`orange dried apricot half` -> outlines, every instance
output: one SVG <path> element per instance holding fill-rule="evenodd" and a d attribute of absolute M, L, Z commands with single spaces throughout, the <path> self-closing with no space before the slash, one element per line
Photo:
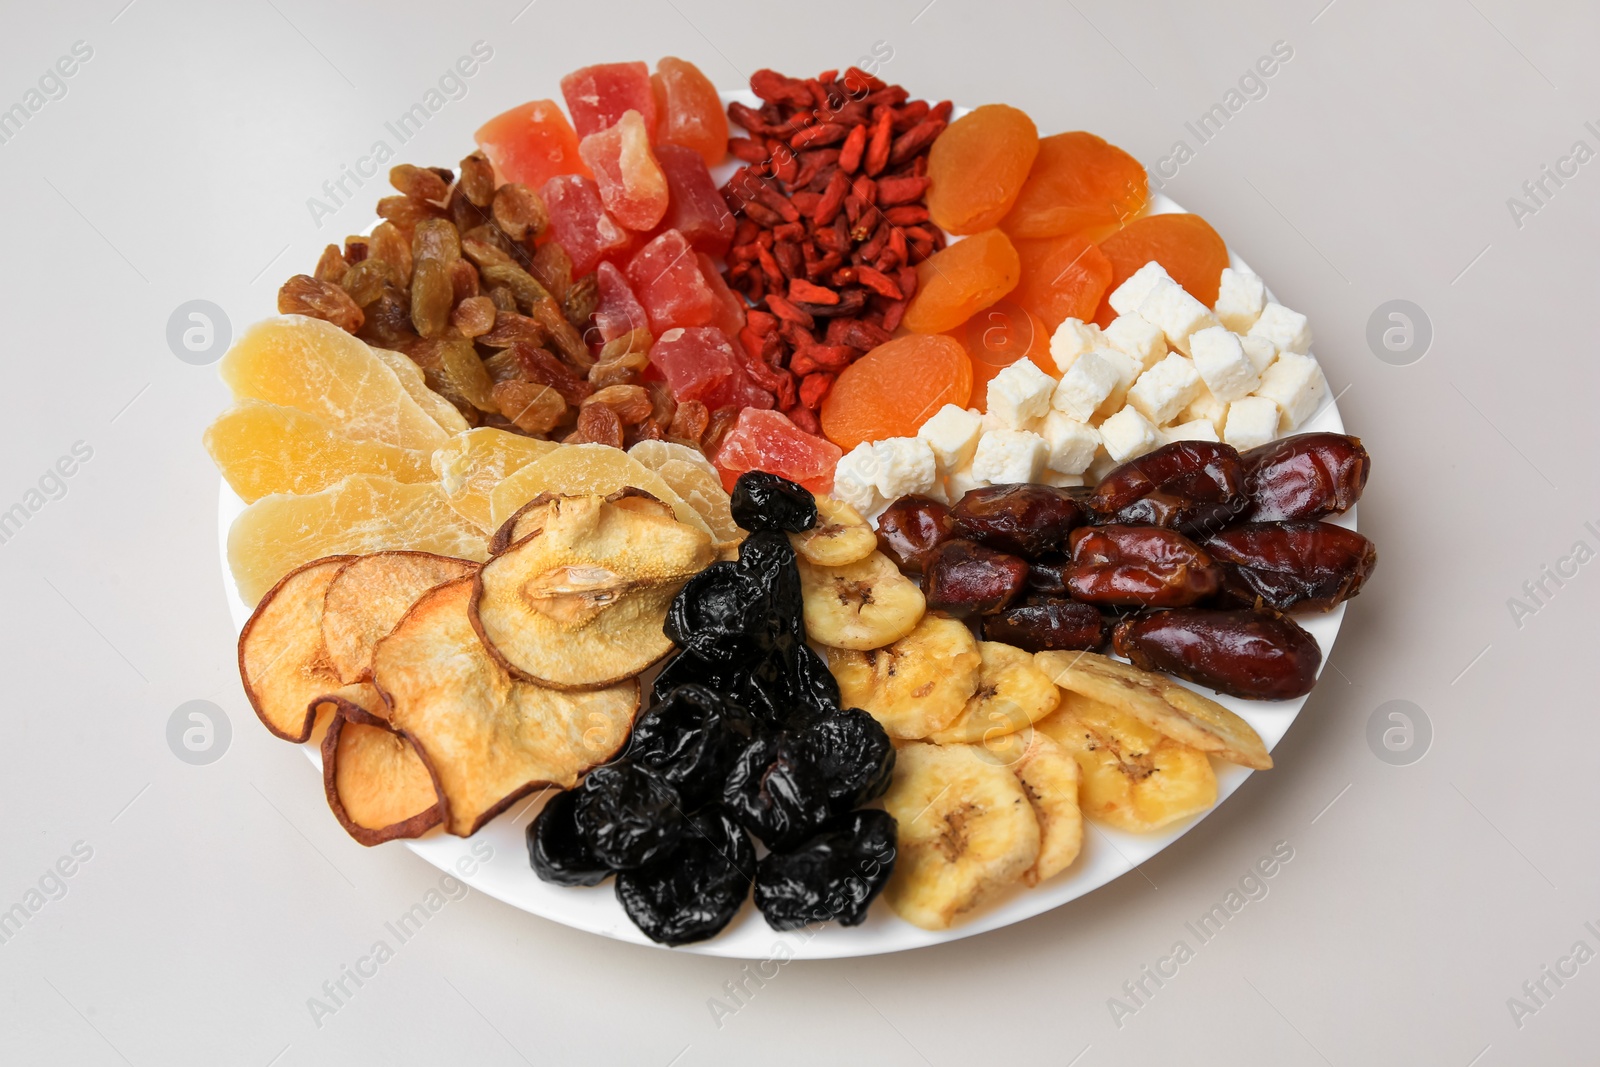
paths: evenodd
<path fill-rule="evenodd" d="M 973 365 L 964 347 L 952 337 L 941 334 L 925 335 L 913 334 L 891 340 L 867 353 L 841 373 L 822 406 L 820 421 L 825 435 L 846 452 L 862 442 L 915 434 L 920 425 L 947 403 L 965 407 L 972 393 Z"/>
<path fill-rule="evenodd" d="M 1018 255 L 1009 238 L 1001 230 L 989 230 L 952 244 L 923 261 L 917 268 L 918 289 L 905 311 L 903 323 L 909 330 L 919 333 L 941 333 L 954 329 L 979 311 L 997 302 L 1016 286 L 1020 275 Z"/>
<path fill-rule="evenodd" d="M 928 157 L 928 175 L 931 181 L 926 201 L 932 220 L 952 234 L 972 234 L 995 227 L 1013 206 L 1039 151 L 1037 126 L 1025 113 L 1009 105 L 993 104 L 980 107 L 952 123 L 931 146 Z"/>
<path fill-rule="evenodd" d="M 1041 139 L 1036 159 L 1012 209 L 999 225 L 1015 238 L 1040 238 L 1078 232 L 1090 228 L 1116 225 L 1141 213 L 1149 197 L 1145 169 L 1134 157 L 1090 132 L 1074 131 Z"/>
<path fill-rule="evenodd" d="M 1218 293 L 1221 271 L 1229 262 L 1227 248 L 1222 238 L 1202 217 L 1192 214 L 1173 213 L 1148 216 L 1137 220 L 1100 242 L 1099 248 L 1110 262 L 1112 274 L 1106 290 L 1107 295 L 1147 262 L 1157 261 L 1176 282 L 1208 307 L 1214 306 Z M 1116 315 L 1102 299 L 1096 319 L 1104 327 Z"/>
<path fill-rule="evenodd" d="M 1079 234 L 1069 234 L 1058 237 L 1037 239 L 1019 239 L 1015 244 L 1021 265 L 1021 279 L 1009 298 L 1040 318 L 1051 333 L 1067 318 L 1087 320 L 1093 316 L 1112 281 L 1113 267 L 1103 251 Z"/>

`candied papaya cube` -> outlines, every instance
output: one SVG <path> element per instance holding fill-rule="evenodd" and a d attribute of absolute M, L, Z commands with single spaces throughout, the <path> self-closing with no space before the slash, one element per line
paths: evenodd
<path fill-rule="evenodd" d="M 1075 131 L 1042 138 L 1031 169 L 1009 213 L 999 225 L 1015 238 L 1040 238 L 1121 225 L 1145 209 L 1148 193 L 1146 172 L 1136 158 L 1092 133 Z"/>
<path fill-rule="evenodd" d="M 698 253 L 697 258 L 702 275 L 715 298 L 711 324 L 721 330 L 732 342 L 736 350 L 741 347 L 737 337 L 746 324 L 748 308 L 746 302 L 727 285 L 726 281 L 710 256 L 704 253 Z"/>
<path fill-rule="evenodd" d="M 667 210 L 669 195 L 667 180 L 650 146 L 649 135 L 639 112 L 630 109 L 613 125 L 585 137 L 580 144 L 580 154 L 592 170 L 602 204 L 615 220 L 631 230 L 642 232 L 653 230 Z"/>
<path fill-rule="evenodd" d="M 935 253 L 917 266 L 918 283 L 916 292 L 905 312 L 903 323 L 909 330 L 919 333 L 940 333 L 954 329 L 983 309 L 996 303 L 1016 287 L 1020 276 L 1018 253 L 1004 232 L 996 229 L 976 234 Z"/>
<path fill-rule="evenodd" d="M 594 181 L 576 175 L 560 175 L 550 179 L 540 190 L 548 210 L 551 236 L 570 255 L 575 276 L 591 273 L 602 258 L 629 246 L 630 235 L 609 216 L 604 207 Z"/>
<path fill-rule="evenodd" d="M 637 329 L 650 329 L 649 320 L 622 271 L 611 262 L 601 262 L 595 272 L 599 300 L 593 317 L 602 343 Z"/>
<path fill-rule="evenodd" d="M 647 132 L 653 133 L 656 125 L 656 105 L 647 65 L 642 62 L 623 62 L 589 66 L 572 72 L 561 79 L 561 90 L 579 137 L 586 137 L 614 125 L 629 110 L 639 111 Z"/>
<path fill-rule="evenodd" d="M 497 184 L 515 182 L 537 189 L 556 175 L 575 174 L 589 177 L 589 172 L 580 155 L 578 138 L 559 105 L 550 100 L 536 100 L 511 109 L 491 119 L 476 131 L 475 140 L 492 164 Z"/>
<path fill-rule="evenodd" d="M 649 354 L 651 365 L 659 370 L 678 402 L 701 401 L 710 409 L 731 405 L 743 407 L 770 407 L 773 399 L 751 383 L 729 335 L 713 326 L 668 329 L 652 347 Z"/>
<path fill-rule="evenodd" d="M 651 81 L 657 108 L 657 141 L 689 148 L 699 154 L 708 166 L 717 166 L 727 154 L 728 120 L 716 87 L 693 63 L 671 56 L 659 60 Z"/>
<path fill-rule="evenodd" d="M 834 468 L 843 453 L 839 447 L 828 440 L 806 433 L 779 411 L 747 408 L 743 410 L 718 449 L 713 461 L 721 473 L 724 485 L 730 492 L 739 475 L 752 469 L 779 475 L 804 486 L 813 492 L 826 493 L 832 488 Z"/>
<path fill-rule="evenodd" d="M 726 255 L 734 236 L 736 222 L 702 158 L 694 150 L 672 144 L 658 144 L 655 155 L 664 174 L 670 196 L 662 224 L 664 228 L 676 229 L 684 235 L 696 251 L 718 256 Z"/>
<path fill-rule="evenodd" d="M 645 245 L 627 264 L 626 276 L 649 316 L 652 330 L 658 337 L 674 327 L 703 326 L 711 321 L 715 308 L 715 296 L 702 274 L 697 260 L 686 238 L 676 230 L 668 229 Z"/>

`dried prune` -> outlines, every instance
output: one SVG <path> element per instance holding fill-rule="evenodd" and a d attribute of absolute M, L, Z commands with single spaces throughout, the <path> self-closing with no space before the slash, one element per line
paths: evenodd
<path fill-rule="evenodd" d="M 719 791 L 734 760 L 752 739 L 755 728 L 748 710 L 700 684 L 683 684 L 669 691 L 660 702 L 638 718 L 632 730 L 628 752 L 629 758 L 659 772 L 691 806 Z"/>
<path fill-rule="evenodd" d="M 905 573 L 923 573 L 928 553 L 954 536 L 955 523 L 949 507 L 928 497 L 907 494 L 892 502 L 878 520 L 878 547 Z"/>
<path fill-rule="evenodd" d="M 1249 450 L 1242 457 L 1249 506 L 1241 518 L 1252 522 L 1317 518 L 1346 511 L 1360 499 L 1370 471 L 1370 457 L 1358 437 L 1331 433 L 1309 433 L 1296 435 Z"/>
<path fill-rule="evenodd" d="M 526 837 L 532 868 L 541 880 L 564 886 L 596 886 L 613 872 L 597 858 L 578 830 L 574 817 L 578 793 L 574 790 L 565 790 L 554 795 L 527 828 Z"/>
<path fill-rule="evenodd" d="M 1223 574 L 1209 555 L 1188 538 L 1174 530 L 1151 526 L 1112 525 L 1082 528 L 1071 535 L 1072 563 L 1066 575 L 1067 590 L 1077 599 L 1092 604 L 1155 607 L 1177 607 L 1196 603 L 1218 591 Z"/>
<path fill-rule="evenodd" d="M 740 574 L 760 595 L 765 615 L 766 634 L 803 634 L 802 609 L 803 603 L 799 573 L 794 548 L 783 532 L 770 529 L 752 531 L 740 545 L 737 567 Z"/>
<path fill-rule="evenodd" d="M 993 549 L 1026 557 L 1037 556 L 1060 548 L 1072 530 L 1084 524 L 1088 518 L 1085 508 L 1066 490 L 1039 484 L 1011 484 L 991 486 L 969 491 L 951 508 L 958 536 L 975 540 Z"/>
<path fill-rule="evenodd" d="M 771 849 L 783 849 L 799 843 L 818 830 L 831 814 L 830 798 L 822 773 L 805 750 L 797 747 L 790 739 L 766 737 L 752 742 L 736 761 L 724 787 L 723 800 L 741 824 Z"/>
<path fill-rule="evenodd" d="M 1059 597 L 1035 596 L 982 620 L 984 640 L 1005 642 L 1030 652 L 1053 650 L 1091 650 L 1101 647 L 1108 637 L 1109 625 L 1096 606 Z"/>
<path fill-rule="evenodd" d="M 1247 505 L 1241 456 L 1230 444 L 1201 441 L 1178 441 L 1162 447 L 1112 469 L 1099 483 L 1093 497 L 1093 508 L 1104 522 L 1164 526 L 1186 533 L 1214 532 L 1236 518 Z"/>
<path fill-rule="evenodd" d="M 1113 631 L 1114 650 L 1142 669 L 1165 672 L 1194 683 L 1246 699 L 1279 700 L 1304 696 L 1313 688 L 1322 655 L 1314 638 L 1290 618 L 1266 612 L 1180 608 L 1145 613 L 1122 620 Z"/>
<path fill-rule="evenodd" d="M 689 817 L 683 838 L 674 850 L 640 869 L 619 873 L 616 886 L 617 898 L 632 921 L 652 940 L 672 946 L 703 940 L 716 935 L 734 918 L 746 898 L 757 867 L 754 850 L 747 835 L 723 810 L 712 807 Z"/>
<path fill-rule="evenodd" d="M 818 719 L 796 737 L 796 744 L 807 752 L 820 772 L 835 811 L 847 811 L 880 796 L 888 788 L 895 760 L 895 751 L 884 728 L 870 714 L 857 708 L 845 708 Z"/>
<path fill-rule="evenodd" d="M 793 930 L 810 923 L 836 921 L 848 927 L 861 924 L 870 905 L 891 876 L 896 858 L 896 821 L 889 813 L 877 810 L 856 811 L 789 852 L 772 852 L 761 861 L 756 877 L 754 894 L 756 905 L 774 930 Z"/>
<path fill-rule="evenodd" d="M 973 614 L 989 614 L 999 611 L 1015 600 L 1025 585 L 1029 569 L 1028 563 L 1018 556 L 1006 554 L 965 539 L 956 539 L 945 542 L 931 553 L 927 563 L 924 591 L 928 608 L 942 610 L 958 617 Z"/>
<path fill-rule="evenodd" d="M 1205 547 L 1225 569 L 1223 591 L 1227 598 L 1248 607 L 1258 600 L 1279 611 L 1326 611 L 1357 594 L 1377 563 L 1376 545 L 1358 532 L 1319 521 L 1248 523 L 1229 529 L 1205 542 Z"/>
<path fill-rule="evenodd" d="M 718 561 L 689 580 L 673 599 L 664 626 L 665 635 L 681 647 L 692 649 L 705 660 L 720 662 L 744 660 L 755 651 L 745 638 L 755 628 L 762 606 L 752 592 L 751 584 L 735 561 Z"/>
<path fill-rule="evenodd" d="M 617 870 L 638 867 L 671 850 L 681 837 L 684 828 L 681 798 L 661 774 L 643 765 L 624 761 L 596 768 L 587 775 L 578 793 L 574 816 L 577 829 L 600 861 Z"/>
<path fill-rule="evenodd" d="M 812 528 L 818 518 L 814 496 L 802 486 L 776 475 L 759 471 L 748 471 L 737 478 L 731 498 L 731 507 L 734 520 L 742 528 L 750 531 L 771 530 L 801 533 Z"/>

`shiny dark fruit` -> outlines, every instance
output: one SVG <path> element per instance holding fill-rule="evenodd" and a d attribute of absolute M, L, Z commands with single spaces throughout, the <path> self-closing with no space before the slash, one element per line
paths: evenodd
<path fill-rule="evenodd" d="M 996 613 L 1017 599 L 1027 582 L 1029 564 L 1021 557 L 997 551 L 969 540 L 958 539 L 945 542 L 929 556 L 923 587 L 928 609 L 942 610 L 956 616 Z"/>
<path fill-rule="evenodd" d="M 756 727 L 749 710 L 702 685 L 685 684 L 672 689 L 655 705 L 638 718 L 633 728 L 628 749 L 629 758 L 660 773 L 690 806 L 719 794 L 733 762 L 755 734 Z"/>
<path fill-rule="evenodd" d="M 1033 557 L 1061 549 L 1069 532 L 1091 520 L 1086 508 L 1066 490 L 1039 484 L 1011 484 L 986 487 L 967 492 L 952 508 L 957 536 L 977 541 L 990 548 L 1020 556 Z"/>
<path fill-rule="evenodd" d="M 1234 520 L 1247 505 L 1243 462 L 1239 453 L 1232 446 L 1218 442 L 1176 441 L 1114 468 L 1096 486 L 1092 504 L 1102 523 L 1158 525 L 1189 533 L 1212 533 Z"/>
<path fill-rule="evenodd" d="M 774 474 L 750 470 L 738 477 L 731 498 L 732 518 L 742 528 L 749 531 L 764 530 L 800 533 L 813 528 L 817 519 L 817 509 L 813 495 L 802 486 Z"/>
<path fill-rule="evenodd" d="M 795 551 L 786 534 L 779 531 L 763 530 L 750 533 L 741 544 L 736 567 L 750 596 L 755 599 L 753 634 L 759 640 L 769 640 L 779 635 L 803 635 L 802 591 Z"/>
<path fill-rule="evenodd" d="M 548 801 L 538 816 L 527 827 L 526 838 L 532 868 L 541 880 L 564 886 L 595 886 L 611 874 L 611 869 L 598 859 L 578 831 L 574 818 L 577 792 L 573 790 L 560 791 Z"/>
<path fill-rule="evenodd" d="M 640 866 L 671 850 L 683 833 L 683 803 L 676 790 L 658 772 L 639 764 L 625 761 L 596 768 L 588 773 L 578 792 L 574 815 L 577 830 L 600 861 L 617 871 Z"/>
<path fill-rule="evenodd" d="M 1192 605 L 1214 594 L 1221 585 L 1222 572 L 1209 555 L 1186 536 L 1174 530 L 1150 526 L 1112 525 L 1080 528 L 1071 535 L 1072 562 L 1065 579 L 1070 595 L 1083 602 L 1111 606 L 1172 607 Z"/>
<path fill-rule="evenodd" d="M 694 649 L 703 659 L 724 663 L 750 656 L 750 635 L 759 628 L 763 605 L 755 587 L 735 561 L 719 561 L 712 564 L 688 581 L 673 599 L 664 624 L 664 634 L 681 648 Z"/>
<path fill-rule="evenodd" d="M 617 898 L 632 921 L 653 941 L 671 946 L 706 940 L 723 930 L 739 910 L 747 896 L 757 865 L 753 846 L 743 829 L 723 810 L 712 806 L 688 818 L 682 839 L 672 851 L 641 868 L 620 873 L 616 885 Z"/>
<path fill-rule="evenodd" d="M 1271 700 L 1293 699 L 1311 692 L 1322 657 L 1315 639 L 1289 617 L 1263 611 L 1180 608 L 1143 613 L 1123 620 L 1114 628 L 1113 639 L 1114 650 L 1144 670 L 1162 671 L 1191 682 L 1246 699 Z"/>
<path fill-rule="evenodd" d="M 939 545 L 955 536 L 955 524 L 949 506 L 924 496 L 908 495 L 893 501 L 878 519 L 878 548 L 904 572 L 922 574 L 928 554 Z"/>
<path fill-rule="evenodd" d="M 1030 561 L 1027 588 L 1029 593 L 1052 596 L 1067 596 L 1066 576 L 1070 566 L 1070 558 L 1062 554 L 1052 553 Z"/>
<path fill-rule="evenodd" d="M 818 719 L 796 736 L 794 742 L 818 770 L 835 812 L 845 812 L 880 796 L 888 789 L 895 761 L 895 750 L 885 730 L 869 713 L 857 708 L 845 708 Z"/>
<path fill-rule="evenodd" d="M 983 619 L 984 640 L 1004 642 L 1030 652 L 1057 650 L 1079 651 L 1099 649 L 1109 637 L 1109 623 L 1094 605 L 1057 597 L 1033 596 L 1020 603 Z"/>
<path fill-rule="evenodd" d="M 761 862 L 756 875 L 754 894 L 756 905 L 774 930 L 794 930 L 810 923 L 836 921 L 845 926 L 859 925 L 865 918 L 869 907 L 891 876 L 896 858 L 896 820 L 886 812 L 878 810 L 855 811 L 791 851 L 769 853 Z"/>
<path fill-rule="evenodd" d="M 795 745 L 790 738 L 766 738 L 755 740 L 736 761 L 723 789 L 723 801 L 737 820 L 769 848 L 780 850 L 801 842 L 816 831 L 831 815 L 831 802 L 824 776 L 807 751 Z"/>
<path fill-rule="evenodd" d="M 1359 500 L 1370 472 L 1371 458 L 1358 437 L 1332 433 L 1297 434 L 1250 450 L 1242 456 L 1249 505 L 1240 518 L 1252 522 L 1317 518 L 1346 511 Z"/>
<path fill-rule="evenodd" d="M 1253 606 L 1258 600 L 1278 611 L 1324 612 L 1357 594 L 1376 566 L 1377 550 L 1371 540 L 1352 530 L 1315 520 L 1242 524 L 1209 539 L 1204 546 L 1225 569 L 1224 592 L 1228 598 L 1244 606 Z"/>

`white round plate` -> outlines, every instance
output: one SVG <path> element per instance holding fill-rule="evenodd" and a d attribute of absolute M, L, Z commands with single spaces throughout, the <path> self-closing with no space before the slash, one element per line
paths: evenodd
<path fill-rule="evenodd" d="M 1220 807 L 1252 772 L 1234 764 L 1213 760 L 1217 781 L 1217 803 L 1210 811 L 1151 834 L 1130 834 L 1088 822 L 1081 855 L 1070 869 L 1035 888 L 1017 887 L 984 906 L 951 929 L 929 932 L 897 918 L 881 900 L 875 903 L 863 925 L 847 928 L 834 924 L 786 933 L 771 930 L 749 902 L 724 932 L 709 941 L 680 947 L 677 951 L 740 959 L 837 958 L 888 953 L 940 944 L 1017 923 L 1067 903 L 1120 877 L 1164 849 Z M 566 888 L 542 882 L 531 872 L 523 834 L 542 803 L 538 796 L 522 802 L 466 840 L 435 830 L 404 845 L 441 870 L 451 872 L 471 887 L 522 910 L 562 924 L 636 944 L 657 947 L 631 923 L 616 900 L 611 882 L 592 888 Z M 1275 702 L 1247 701 L 1194 687 L 1242 716 L 1261 736 L 1269 751 L 1277 746 L 1307 699 Z M 242 627 L 252 611 L 241 601 L 226 562 L 227 529 L 245 506 L 223 480 L 219 500 L 219 537 L 224 585 L 236 631 Z M 1343 604 L 1326 614 L 1296 617 L 1319 643 L 1325 668 L 1344 615 Z M 1343 432 L 1344 426 L 1332 398 L 1298 432 Z M 1151 196 L 1151 214 L 1182 213 L 1184 209 L 1161 193 Z M 304 788 L 320 790 L 320 753 L 308 744 L 305 753 L 318 770 Z M 1354 509 L 1333 521 L 1354 530 L 1357 524 Z M 756 105 L 753 93 L 724 94 L 724 98 Z M 1230 265 L 1243 270 L 1247 266 L 1230 248 Z M 486 861 L 483 845 L 493 852 Z"/>

